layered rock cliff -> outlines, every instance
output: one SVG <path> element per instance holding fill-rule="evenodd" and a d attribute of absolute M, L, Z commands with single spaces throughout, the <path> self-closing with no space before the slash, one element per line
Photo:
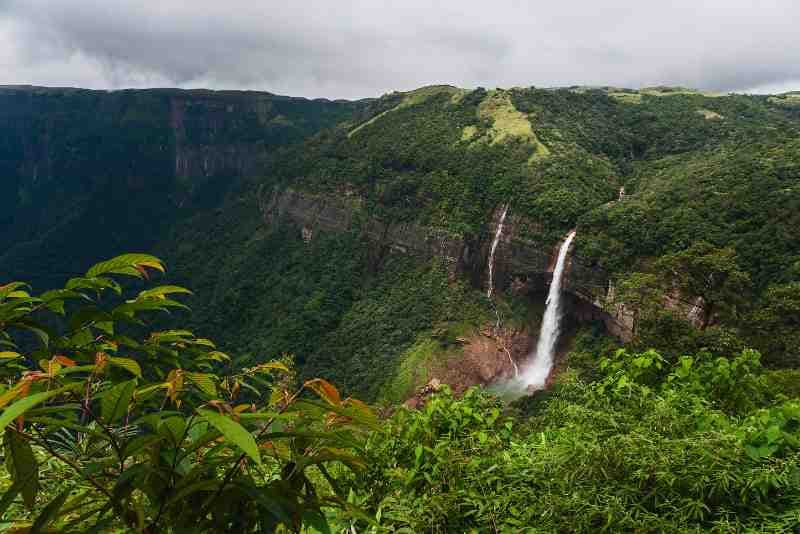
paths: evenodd
<path fill-rule="evenodd" d="M 411 223 L 391 223 L 369 214 L 361 199 L 353 195 L 320 195 L 290 190 L 262 190 L 260 194 L 260 208 L 267 224 L 274 225 L 287 220 L 299 226 L 303 239 L 310 241 L 321 232 L 354 232 L 370 243 L 375 267 L 389 254 L 407 254 L 425 259 L 435 257 L 444 259 L 453 273 L 472 277 L 476 285 L 485 285 L 490 243 L 488 237 L 495 234 L 499 217 L 498 212 L 494 213 L 482 236 L 460 235 Z M 530 233 L 533 223 L 525 218 L 512 213 L 508 216 L 495 257 L 496 287 L 516 293 L 540 293 L 548 284 L 552 273 L 557 247 L 544 247 L 525 235 Z M 632 315 L 621 308 L 612 305 L 613 291 L 607 275 L 602 269 L 588 264 L 579 257 L 572 256 L 564 288 L 571 295 L 567 309 L 579 320 L 604 322 L 609 332 L 623 339 L 629 339 L 633 328 Z"/>

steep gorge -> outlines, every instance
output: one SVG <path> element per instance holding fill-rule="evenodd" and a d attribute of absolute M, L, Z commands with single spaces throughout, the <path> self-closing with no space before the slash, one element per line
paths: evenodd
<path fill-rule="evenodd" d="M 792 161 L 795 119 L 766 98 L 734 96 L 714 99 L 698 93 L 643 93 L 638 99 L 620 99 L 613 90 L 558 89 L 463 90 L 438 86 L 357 102 L 308 101 L 263 93 L 161 90 L 112 92 L 18 87 L 0 89 L 1 141 L 0 277 L 29 279 L 39 288 L 51 287 L 99 259 L 130 250 L 154 251 L 169 261 L 171 281 L 193 288 L 191 327 L 227 345 L 244 363 L 291 352 L 304 372 L 329 378 L 368 399 L 390 391 L 396 401 L 417 383 L 412 369 L 448 369 L 453 354 L 484 358 L 466 380 L 482 383 L 512 374 L 536 340 L 537 319 L 555 265 L 558 243 L 571 227 L 579 231 L 564 273 L 564 308 L 568 327 L 593 322 L 624 341 L 632 336 L 637 311 L 618 302 L 616 284 L 629 270 L 648 270 L 655 259 L 707 236 L 718 246 L 735 245 L 754 279 L 762 279 L 759 257 L 776 282 L 791 278 L 792 225 L 797 213 L 796 167 Z M 676 316 L 697 320 L 697 296 L 668 293 L 662 297 Z M 757 226 L 736 223 L 742 213 L 781 222 L 775 232 L 762 237 Z M 698 197 L 712 199 L 714 213 L 703 212 Z M 726 119 L 708 120 L 698 109 L 711 110 Z M 485 298 L 488 292 L 496 302 L 494 311 Z M 732 152 L 743 164 L 727 163 Z"/>

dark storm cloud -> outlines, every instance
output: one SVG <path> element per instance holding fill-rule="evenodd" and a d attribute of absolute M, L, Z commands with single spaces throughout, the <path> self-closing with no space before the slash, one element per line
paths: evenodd
<path fill-rule="evenodd" d="M 795 25 L 800 16 L 800 4 L 796 0 L 604 1 L 563 0 L 549 3 L 517 0 L 473 1 L 384 1 L 308 0 L 301 2 L 241 0 L 161 0 L 150 2 L 119 0 L 0 0 L 0 83 L 24 83 L 118 88 L 161 85 L 227 88 L 252 88 L 310 96 L 347 97 L 374 96 L 393 89 L 404 90 L 432 83 L 450 83 L 461 86 L 568 85 L 575 84 L 637 86 L 660 84 L 683 85 L 719 91 L 800 88 L 800 34 Z"/>

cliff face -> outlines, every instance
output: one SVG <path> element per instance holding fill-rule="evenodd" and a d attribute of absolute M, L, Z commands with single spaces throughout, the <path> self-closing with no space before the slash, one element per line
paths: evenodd
<path fill-rule="evenodd" d="M 442 257 L 454 270 L 464 264 L 469 252 L 467 245 L 462 237 L 445 231 L 424 227 L 409 223 L 391 223 L 368 215 L 358 198 L 314 195 L 287 190 L 262 192 L 260 198 L 261 210 L 267 222 L 273 224 L 284 219 L 290 220 L 302 228 L 303 239 L 312 240 L 317 232 L 339 232 L 352 231 L 357 232 L 372 244 L 373 263 L 377 266 L 387 254 L 394 253 L 408 254 L 425 258 Z"/>
<path fill-rule="evenodd" d="M 291 190 L 278 191 L 262 191 L 260 197 L 261 210 L 267 224 L 276 224 L 288 220 L 300 227 L 303 239 L 310 241 L 321 232 L 355 232 L 370 243 L 375 268 L 387 254 L 407 254 L 423 258 L 442 257 L 450 266 L 452 272 L 472 277 L 476 285 L 485 286 L 490 244 L 499 223 L 499 209 L 494 213 L 483 238 L 459 235 L 410 223 L 392 224 L 369 215 L 358 197 L 352 196 L 315 195 Z M 544 248 L 526 236 L 534 224 L 525 218 L 509 213 L 495 255 L 495 283 L 497 287 L 519 293 L 533 293 L 543 290 L 550 281 L 558 247 Z M 599 320 L 604 322 L 609 332 L 623 339 L 629 339 L 633 329 L 632 316 L 623 308 L 612 307 L 613 290 L 606 273 L 572 255 L 564 288 L 570 295 L 568 311 L 578 320 L 590 321 Z"/>
<path fill-rule="evenodd" d="M 324 128 L 351 117 L 360 104 L 281 97 L 267 93 L 245 92 L 184 91 L 171 89 L 108 91 L 27 87 L 0 87 L 0 278 L 30 275 L 33 265 L 42 264 L 50 285 L 60 277 L 55 272 L 70 273 L 84 269 L 91 261 L 126 250 L 147 250 L 177 219 L 220 204 L 227 190 L 241 177 L 257 173 L 263 161 L 276 147 L 299 141 Z M 52 269 L 51 262 L 59 261 L 59 269 Z"/>

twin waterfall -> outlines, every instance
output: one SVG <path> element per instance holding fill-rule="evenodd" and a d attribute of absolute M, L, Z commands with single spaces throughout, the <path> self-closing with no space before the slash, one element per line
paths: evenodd
<path fill-rule="evenodd" d="M 561 316 L 561 298 L 562 294 L 561 287 L 568 251 L 576 233 L 572 230 L 561 245 L 550 285 L 539 337 L 536 349 L 529 357 L 529 364 L 520 378 L 526 390 L 538 390 L 544 387 L 553 365 L 554 354 L 560 332 Z"/>
<path fill-rule="evenodd" d="M 512 380 L 513 389 L 521 389 L 528 392 L 543 388 L 552 369 L 554 357 L 560 331 L 562 314 L 561 305 L 562 293 L 561 289 L 568 252 L 577 232 L 571 231 L 560 246 L 547 298 L 540 333 L 535 351 L 529 354 L 527 366 L 520 376 L 516 364 L 507 349 L 508 355 L 516 371 L 516 378 Z M 508 211 L 508 204 L 502 210 L 491 246 L 488 262 L 488 283 L 487 296 L 491 301 L 494 289 L 494 272 L 495 254 L 502 235 L 505 221 Z M 499 329 L 500 321 L 498 310 L 494 308 L 499 320 L 495 329 Z"/>

